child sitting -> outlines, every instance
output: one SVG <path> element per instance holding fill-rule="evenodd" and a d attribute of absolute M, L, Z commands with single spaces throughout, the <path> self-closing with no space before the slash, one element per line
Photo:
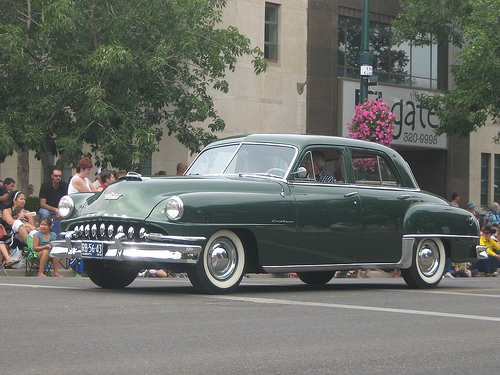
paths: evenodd
<path fill-rule="evenodd" d="M 33 249 L 37 254 L 37 255 L 40 260 L 39 264 L 38 277 L 47 277 L 44 273 L 45 266 L 50 257 L 50 251 L 53 246 L 49 242 L 53 240 L 58 236 L 50 230 L 53 228 L 52 219 L 49 217 L 44 217 L 40 223 L 40 230 L 35 233 L 33 237 Z M 59 260 L 58 258 L 53 258 L 54 277 L 63 277 L 58 273 Z"/>
<path fill-rule="evenodd" d="M 19 230 L 21 226 L 25 225 L 25 223 L 28 223 L 27 212 L 25 208 L 20 206 L 15 208 L 12 212 L 12 217 L 15 221 L 12 225 L 12 229 L 15 234 L 15 238 L 24 243 L 23 239 L 22 238 L 19 234 Z M 34 229 L 30 231 L 29 232 L 28 227 L 25 226 L 27 230 L 29 236 L 32 237 L 36 231 Z"/>

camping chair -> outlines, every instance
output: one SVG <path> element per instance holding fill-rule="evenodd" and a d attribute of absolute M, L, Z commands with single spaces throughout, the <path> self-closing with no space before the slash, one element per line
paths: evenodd
<path fill-rule="evenodd" d="M 9 276 L 7 272 L 6 271 L 5 267 L 3 265 L 3 259 L 1 263 L 0 261 L 0 269 L 4 274 L 5 276 Z"/>
<path fill-rule="evenodd" d="M 27 241 L 27 246 L 24 247 L 23 251 L 26 261 L 26 271 L 25 276 L 32 276 L 38 274 L 40 260 L 36 251 L 33 250 L 33 238 L 28 236 Z M 51 270 L 52 268 L 52 260 L 50 257 L 45 266 L 44 274 L 47 276 L 52 276 Z"/>

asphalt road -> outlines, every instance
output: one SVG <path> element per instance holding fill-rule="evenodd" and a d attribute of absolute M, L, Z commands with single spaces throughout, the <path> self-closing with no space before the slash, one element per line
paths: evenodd
<path fill-rule="evenodd" d="M 0 373 L 5 374 L 306 374 L 498 374 L 500 341 L 500 278 L 444 279 L 437 289 L 429 290 L 410 290 L 401 279 L 380 278 L 364 279 L 335 279 L 323 287 L 309 287 L 296 279 L 246 278 L 234 294 L 220 296 L 196 294 L 187 279 L 138 279 L 123 291 L 100 290 L 87 278 L 48 278 L 0 277 Z"/>

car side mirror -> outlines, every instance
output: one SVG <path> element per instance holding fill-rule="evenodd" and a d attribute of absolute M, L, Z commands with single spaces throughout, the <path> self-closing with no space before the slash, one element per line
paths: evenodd
<path fill-rule="evenodd" d="M 306 178 L 308 174 L 308 173 L 305 167 L 301 166 L 294 172 L 291 174 L 296 178 Z"/>

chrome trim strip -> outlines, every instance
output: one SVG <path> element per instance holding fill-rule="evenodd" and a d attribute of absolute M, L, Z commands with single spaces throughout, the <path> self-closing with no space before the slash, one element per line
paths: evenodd
<path fill-rule="evenodd" d="M 479 241 L 479 236 L 469 235 L 456 235 L 436 234 L 406 234 L 408 235 L 403 235 L 403 239 L 406 238 L 457 238 L 470 239 L 474 239 Z"/>
<path fill-rule="evenodd" d="M 107 260 L 111 260 L 124 261 L 122 260 L 135 261 L 162 262 L 196 264 L 202 250 L 202 246 L 193 245 L 156 243 L 148 242 L 130 242 L 122 241 L 127 238 L 124 234 L 120 234 L 115 237 L 115 241 L 96 241 L 104 244 L 108 250 L 102 259 Z M 63 258 L 81 258 L 82 240 L 75 240 L 71 239 L 73 232 L 67 232 L 64 240 L 57 240 L 51 242 L 53 246 L 50 253 L 50 257 Z"/>
<path fill-rule="evenodd" d="M 270 273 L 290 272 L 311 271 L 329 271 L 346 270 L 359 269 L 357 268 L 365 269 L 388 268 L 409 268 L 407 267 L 402 267 L 398 261 L 397 263 L 361 263 L 339 264 L 313 265 L 300 265 L 278 266 L 263 266 L 264 271 Z"/>

